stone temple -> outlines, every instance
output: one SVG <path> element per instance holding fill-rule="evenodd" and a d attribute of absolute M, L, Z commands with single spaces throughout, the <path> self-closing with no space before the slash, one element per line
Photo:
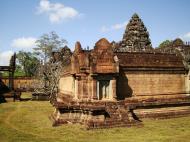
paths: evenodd
<path fill-rule="evenodd" d="M 147 30 L 142 21 L 137 14 L 134 14 L 131 19 L 127 26 L 126 27 L 125 34 L 124 32 L 123 38 L 120 44 L 121 49 L 123 47 L 129 50 L 142 51 L 152 50 L 153 49 L 151 43 L 150 39 L 149 38 L 149 34 Z"/>
<path fill-rule="evenodd" d="M 183 116 L 190 114 L 189 77 L 188 71 L 183 64 L 183 59 L 181 55 L 175 52 L 164 52 L 155 50 L 152 46 L 147 29 L 137 14 L 134 14 L 126 27 L 125 32 L 121 41 L 117 43 L 114 42 L 110 43 L 107 39 L 103 38 L 95 43 L 94 49 L 90 50 L 83 50 L 80 42 L 76 42 L 74 51 L 71 57 L 70 63 L 66 68 L 63 73 L 59 83 L 59 92 L 53 102 L 56 111 L 51 115 L 55 125 L 58 125 L 68 123 L 79 123 L 85 125 L 88 129 L 97 128 L 105 128 L 136 125 L 142 124 L 142 118 L 167 118 Z"/>

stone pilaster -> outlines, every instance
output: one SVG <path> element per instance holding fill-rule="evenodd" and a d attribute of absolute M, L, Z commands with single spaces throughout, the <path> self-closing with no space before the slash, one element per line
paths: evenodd
<path fill-rule="evenodd" d="M 78 91 L 78 77 L 76 77 L 75 82 L 75 86 L 74 95 L 74 99 L 78 99 L 79 92 Z"/>
<path fill-rule="evenodd" d="M 97 80 L 93 79 L 92 82 L 92 98 L 93 100 L 97 100 L 98 99 L 97 96 Z"/>
<path fill-rule="evenodd" d="M 117 99 L 116 90 L 116 81 L 115 77 L 112 81 L 112 92 L 113 100 L 116 100 Z"/>

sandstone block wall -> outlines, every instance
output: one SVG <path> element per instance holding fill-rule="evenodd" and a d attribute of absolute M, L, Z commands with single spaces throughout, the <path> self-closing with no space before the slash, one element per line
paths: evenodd
<path fill-rule="evenodd" d="M 170 73 L 165 74 L 143 73 L 130 73 L 126 72 L 124 77 L 120 76 L 118 81 L 119 81 L 117 90 L 119 95 L 122 96 L 128 97 L 133 96 L 152 95 L 175 94 L 176 93 L 184 93 L 186 92 L 185 83 L 185 79 L 186 79 L 184 74 L 168 74 Z"/>
<path fill-rule="evenodd" d="M 186 93 L 190 94 L 190 72 L 186 75 L 185 76 L 185 85 Z"/>
<path fill-rule="evenodd" d="M 75 84 L 74 79 L 72 76 L 65 76 L 61 78 L 59 82 L 59 87 L 60 93 L 64 94 L 73 95 L 74 95 L 74 82 Z"/>

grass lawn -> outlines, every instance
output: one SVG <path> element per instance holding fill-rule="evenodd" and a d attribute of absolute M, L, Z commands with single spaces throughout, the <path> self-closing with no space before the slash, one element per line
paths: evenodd
<path fill-rule="evenodd" d="M 85 130 L 83 126 L 77 124 L 73 125 L 72 124 L 64 125 L 56 127 L 52 127 L 52 124 L 48 117 L 53 111 L 54 109 L 49 102 L 25 101 L 20 102 L 11 102 L 0 104 L 0 142 L 53 142 L 51 141 L 60 142 L 73 142 L 71 141 L 80 142 L 98 142 L 96 141 L 105 142 L 190 142 L 190 117 L 177 118 L 164 120 L 150 120 L 148 119 L 144 120 L 144 127 L 118 128 L 107 129 L 89 130 Z"/>

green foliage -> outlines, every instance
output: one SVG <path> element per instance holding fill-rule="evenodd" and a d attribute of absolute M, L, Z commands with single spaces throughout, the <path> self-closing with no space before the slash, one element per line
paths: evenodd
<path fill-rule="evenodd" d="M 40 83 L 37 84 L 34 91 L 37 93 L 50 94 L 52 94 L 58 91 L 58 84 L 62 70 L 62 66 L 63 67 L 60 61 L 63 61 L 66 57 L 70 57 L 71 53 L 70 52 L 69 53 L 70 49 L 64 45 L 68 42 L 64 39 L 62 39 L 54 32 L 50 32 L 49 34 L 45 34 L 40 37 L 36 42 L 37 46 L 37 48 L 34 48 L 36 56 L 37 55 L 38 55 L 38 59 L 41 61 L 38 67 L 38 69 L 35 77 L 39 80 Z"/>
<path fill-rule="evenodd" d="M 159 46 L 159 48 L 165 48 L 173 46 L 173 47 L 182 46 L 184 45 L 183 41 L 179 38 L 176 39 L 172 41 L 173 40 L 166 40 L 162 42 Z"/>
<path fill-rule="evenodd" d="M 2 71 L 1 73 L 2 77 L 8 77 L 9 75 L 9 73 L 8 72 L 4 72 Z"/>
<path fill-rule="evenodd" d="M 60 126 L 56 127 L 52 127 L 52 123 L 48 117 L 53 113 L 54 109 L 49 102 L 23 101 L 12 103 L 14 102 L 5 103 L 0 105 L 0 141 L 3 142 L 23 142 L 21 141 L 28 142 L 189 142 L 190 138 L 190 121 L 189 117 L 185 117 L 169 119 L 161 120 L 151 120 L 147 119 L 143 120 L 144 127 L 117 128 L 105 129 L 89 130 L 85 130 L 84 127 L 78 124 L 67 124 Z"/>
<path fill-rule="evenodd" d="M 64 45 L 68 42 L 64 39 L 62 39 L 54 32 L 50 32 L 49 34 L 45 34 L 40 37 L 36 42 L 37 46 L 37 48 L 34 48 L 35 52 L 43 62 L 43 63 L 47 63 L 49 60 L 52 54 L 52 51 L 58 50 L 59 49 L 63 47 L 64 47 Z"/>
<path fill-rule="evenodd" d="M 172 41 L 168 40 L 166 40 L 162 42 L 159 46 L 159 48 L 164 48 L 168 47 L 172 45 Z"/>
<path fill-rule="evenodd" d="M 23 70 L 18 70 L 16 69 L 14 73 L 14 77 L 26 76 L 25 75 L 25 74 Z M 2 72 L 2 77 L 8 77 L 9 76 L 9 72 Z"/>
<path fill-rule="evenodd" d="M 16 67 L 16 72 L 15 72 L 16 74 L 23 75 L 23 71 L 24 72 L 25 76 L 34 76 L 34 75 L 37 68 L 38 63 L 39 65 L 39 60 L 37 59 L 33 53 L 29 52 L 19 51 L 19 54 L 18 52 L 17 57 L 18 63 Z"/>
<path fill-rule="evenodd" d="M 183 39 L 178 38 L 174 40 L 173 43 L 174 46 L 183 46 L 184 44 L 182 40 Z"/>
<path fill-rule="evenodd" d="M 25 72 L 21 70 L 22 71 L 15 71 L 14 76 L 17 77 L 25 76 Z"/>
<path fill-rule="evenodd" d="M 14 74 L 15 77 L 20 76 L 25 76 L 25 74 L 24 70 L 23 70 L 21 65 L 17 64 L 16 67 Z"/>

